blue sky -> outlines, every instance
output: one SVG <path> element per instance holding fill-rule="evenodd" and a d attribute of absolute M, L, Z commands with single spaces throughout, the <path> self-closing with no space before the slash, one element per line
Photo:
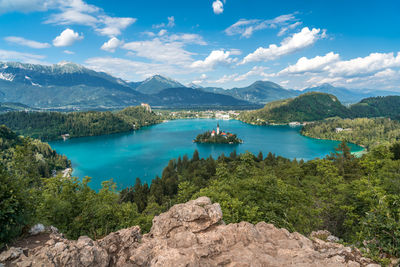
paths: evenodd
<path fill-rule="evenodd" d="M 400 91 L 400 15 L 400 1 L 302 0 L 285 1 L 245 0 L 155 0 L 151 1 L 133 0 L 0 0 L 0 61 L 15 61 L 44 64 L 53 64 L 63 61 L 70 61 L 132 81 L 138 81 L 155 74 L 168 76 L 187 84 L 192 82 L 202 86 L 215 86 L 227 88 L 247 85 L 257 80 L 270 80 L 288 88 L 300 89 L 327 82 L 337 86 L 365 89 L 380 89 Z"/>

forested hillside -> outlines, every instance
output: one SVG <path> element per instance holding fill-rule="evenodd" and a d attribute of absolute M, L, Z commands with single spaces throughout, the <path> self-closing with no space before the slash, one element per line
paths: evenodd
<path fill-rule="evenodd" d="M 385 97 L 373 97 L 364 99 L 358 103 L 351 106 L 350 109 L 354 116 L 361 117 L 400 117 L 400 96 L 387 96 Z"/>
<path fill-rule="evenodd" d="M 343 142 L 337 152 L 323 159 L 318 159 L 306 162 L 286 159 L 269 153 L 266 158 L 260 153 L 257 157 L 249 153 L 238 155 L 234 153 L 227 157 L 200 159 L 197 150 L 191 159 L 186 156 L 170 161 L 160 178 L 156 177 L 149 186 L 137 179 L 134 186 L 118 192 L 111 181 L 104 182 L 101 190 L 96 192 L 88 187 L 89 177 L 82 180 L 59 176 L 42 179 L 45 175 L 32 171 L 37 169 L 37 156 L 25 146 L 21 147 L 15 146 L 15 155 L 5 164 L 1 164 L 0 176 L 2 181 L 0 191 L 3 215 L 1 224 L 2 243 L 8 242 L 30 224 L 40 222 L 57 227 L 70 238 L 76 238 L 83 235 L 99 238 L 113 231 L 139 224 L 144 231 L 150 230 L 152 218 L 175 204 L 202 196 L 208 196 L 221 205 L 226 223 L 245 221 L 254 223 L 263 221 L 308 235 L 312 230 L 327 229 L 344 241 L 369 249 L 368 255 L 377 259 L 385 255 L 400 256 L 400 224 L 399 226 L 400 202 L 400 144 L 377 147 L 361 158 L 355 158 Z M 15 136 L 10 131 L 6 135 Z"/>
<path fill-rule="evenodd" d="M 314 138 L 336 140 L 350 142 L 366 147 L 367 149 L 381 145 L 387 145 L 395 142 L 400 141 L 400 122 L 386 118 L 377 118 L 373 119 L 365 118 L 358 118 L 354 119 L 338 119 L 322 121 L 304 126 L 301 130 L 301 134 Z"/>
<path fill-rule="evenodd" d="M 245 112 L 240 115 L 240 119 L 245 122 L 254 124 L 283 123 L 287 123 L 295 121 L 303 122 L 312 121 L 318 121 L 335 117 L 342 118 L 383 117 L 400 118 L 400 96 L 373 97 L 364 99 L 360 102 L 349 107 L 342 105 L 338 99 L 332 95 L 323 93 L 311 92 L 300 95 L 295 98 L 272 102 L 267 104 L 260 110 Z"/>
<path fill-rule="evenodd" d="M 307 93 L 295 98 L 272 102 L 267 104 L 262 109 L 241 114 L 240 119 L 248 123 L 258 124 L 273 123 L 287 123 L 293 121 L 314 121 L 336 116 L 345 117 L 351 116 L 349 110 L 344 106 L 340 102 L 335 96 L 323 93 L 310 92 L 312 93 Z"/>
<path fill-rule="evenodd" d="M 19 134 L 48 141 L 51 140 L 61 139 L 63 134 L 68 134 L 72 137 L 92 136 L 124 132 L 134 129 L 138 129 L 143 126 L 150 125 L 161 122 L 161 117 L 157 115 L 153 112 L 147 111 L 145 107 L 137 106 L 139 107 L 130 107 L 126 108 L 121 111 L 114 113 L 108 111 L 104 112 L 88 111 L 90 112 L 73 112 L 69 113 L 51 112 L 11 112 L 0 115 L 0 125 L 3 124 L 10 128 Z"/>

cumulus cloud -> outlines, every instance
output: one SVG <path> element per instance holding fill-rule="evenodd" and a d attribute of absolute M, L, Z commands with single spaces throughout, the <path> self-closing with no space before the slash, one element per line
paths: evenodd
<path fill-rule="evenodd" d="M 113 37 L 108 41 L 104 43 L 101 47 L 101 49 L 110 52 L 115 52 L 116 48 L 117 48 L 123 44 L 124 43 L 115 37 Z"/>
<path fill-rule="evenodd" d="M 284 39 L 279 46 L 275 44 L 271 44 L 268 48 L 260 47 L 253 52 L 247 55 L 240 64 L 245 64 L 251 62 L 263 61 L 267 61 L 274 60 L 281 57 L 285 55 L 291 54 L 298 51 L 310 46 L 314 44 L 317 40 L 326 37 L 325 32 L 314 28 L 311 31 L 308 27 L 304 27 L 300 32 L 294 34 L 290 37 Z"/>
<path fill-rule="evenodd" d="M 246 73 L 241 75 L 236 75 L 238 76 L 234 78 L 234 81 L 240 81 L 248 79 L 250 76 L 254 76 L 267 77 L 272 77 L 273 75 L 265 73 L 265 70 L 269 68 L 261 66 L 254 66 L 251 70 Z"/>
<path fill-rule="evenodd" d="M 297 20 L 294 14 L 286 14 L 277 17 L 273 19 L 266 20 L 254 19 L 241 19 L 226 29 L 225 28 L 225 33 L 230 36 L 235 35 L 241 35 L 241 37 L 247 38 L 251 37 L 254 32 L 264 29 L 271 28 L 278 28 L 283 27 L 278 34 L 279 36 L 283 34 L 290 29 L 294 29 L 302 23 L 300 22 L 294 22 Z"/>
<path fill-rule="evenodd" d="M 101 16 L 100 22 L 104 24 L 106 26 L 101 28 L 96 29 L 96 31 L 103 35 L 113 37 L 111 36 L 116 36 L 120 35 L 122 30 L 124 30 L 129 26 L 137 21 L 137 19 L 136 18 L 124 17 L 119 17 Z"/>
<path fill-rule="evenodd" d="M 204 74 L 200 74 L 202 75 L 191 82 L 191 83 L 197 85 L 202 84 L 208 77 L 207 75 L 203 73 Z"/>
<path fill-rule="evenodd" d="M 52 14 L 46 22 L 47 23 L 57 24 L 62 25 L 70 25 L 75 24 L 91 26 L 95 26 L 98 21 L 95 14 L 101 11 L 101 9 L 93 5 L 90 5 L 81 0 L 67 0 L 63 1 L 58 1 L 57 9 L 61 11 L 60 13 Z"/>
<path fill-rule="evenodd" d="M 175 20 L 174 16 L 169 16 L 171 17 L 167 17 L 168 21 L 168 23 L 167 24 L 163 23 L 153 25 L 152 27 L 155 28 L 155 29 L 168 27 L 171 28 L 175 26 Z"/>
<path fill-rule="evenodd" d="M 48 48 L 52 46 L 48 43 L 43 43 L 31 40 L 26 39 L 22 37 L 10 36 L 4 38 L 7 42 L 14 43 L 19 45 L 26 46 L 37 49 L 38 49 Z"/>
<path fill-rule="evenodd" d="M 230 54 L 233 55 L 241 55 L 242 53 L 243 52 L 239 49 L 233 49 L 229 50 Z"/>
<path fill-rule="evenodd" d="M 0 13 L 13 12 L 17 11 L 25 13 L 37 11 L 45 11 L 49 9 L 54 7 L 57 1 L 53 0 L 0 0 Z"/>
<path fill-rule="evenodd" d="M 136 22 L 137 18 L 125 17 L 111 17 L 105 14 L 103 10 L 97 6 L 88 4 L 81 0 L 44 0 L 52 3 L 51 8 L 60 11 L 57 13 L 51 14 L 45 23 L 61 25 L 85 25 L 94 28 L 99 34 L 111 37 L 120 35 L 122 30 L 126 29 L 127 27 Z M 16 0 L 21 1 L 23 0 Z"/>
<path fill-rule="evenodd" d="M 42 61 L 45 57 L 46 56 L 27 53 L 23 53 L 15 51 L 5 50 L 0 49 L 0 61 L 18 61 L 26 63 L 39 64 L 47 64 L 43 62 Z"/>
<path fill-rule="evenodd" d="M 139 61 L 124 59 L 120 58 L 106 57 L 96 57 L 94 58 L 90 58 L 85 61 L 85 66 L 86 66 L 97 71 L 101 71 L 109 73 L 117 77 L 120 77 L 127 80 L 131 80 L 131 81 L 145 78 L 151 76 L 155 74 L 159 74 L 169 76 L 175 76 L 178 74 L 186 74 L 192 71 L 188 68 L 177 67 L 171 64 L 157 63 L 150 63 Z"/>
<path fill-rule="evenodd" d="M 362 76 L 367 76 L 378 72 L 388 68 L 400 67 L 400 52 L 398 52 L 396 57 L 393 53 L 372 53 L 365 57 L 360 57 L 345 61 L 340 61 L 333 65 L 329 66 L 328 71 L 331 76 L 351 77 Z"/>
<path fill-rule="evenodd" d="M 71 55 L 75 54 L 75 52 L 68 50 L 64 50 L 63 53 Z"/>
<path fill-rule="evenodd" d="M 317 56 L 313 58 L 309 59 L 306 57 L 302 57 L 298 60 L 296 64 L 288 66 L 288 67 L 279 72 L 280 75 L 285 74 L 302 74 L 308 72 L 320 72 L 324 71 L 324 68 L 329 65 L 339 60 L 339 54 L 336 54 L 332 52 L 331 52 L 329 53 L 328 53 L 324 56 Z"/>
<path fill-rule="evenodd" d="M 238 75 L 237 73 L 233 73 L 235 74 L 226 75 L 226 74 L 222 77 L 214 81 L 210 81 L 218 84 L 222 84 L 233 81 Z"/>
<path fill-rule="evenodd" d="M 169 36 L 166 38 L 164 39 L 171 42 L 178 41 L 182 42 L 186 44 L 193 44 L 204 45 L 208 44 L 206 43 L 201 35 L 195 34 L 184 33 L 182 34 L 173 34 Z"/>
<path fill-rule="evenodd" d="M 287 26 L 281 28 L 277 35 L 279 36 L 283 36 L 284 34 L 290 30 L 294 29 L 301 25 L 303 23 L 299 21 L 297 22 L 296 22 Z"/>
<path fill-rule="evenodd" d="M 215 14 L 219 14 L 223 13 L 224 9 L 223 4 L 220 0 L 215 0 L 212 4 L 213 11 Z"/>
<path fill-rule="evenodd" d="M 194 54 L 184 50 L 184 42 L 168 41 L 164 41 L 159 38 L 155 38 L 151 40 L 141 41 L 137 41 L 125 43 L 122 47 L 127 50 L 134 52 L 136 56 L 150 59 L 155 61 L 178 65 L 188 65 L 192 60 L 191 56 Z"/>
<path fill-rule="evenodd" d="M 75 32 L 71 29 L 70 30 L 69 28 L 65 30 L 58 36 L 53 40 L 53 45 L 57 47 L 61 47 L 68 46 L 72 45 L 75 41 L 81 40 L 84 38 L 83 35 L 79 35 L 79 33 Z"/>
<path fill-rule="evenodd" d="M 228 56 L 230 56 L 230 52 L 229 51 L 219 50 L 214 50 L 204 60 L 200 60 L 196 61 L 191 64 L 191 68 L 206 69 L 213 69 L 216 65 L 221 64 L 228 64 L 230 63 L 234 60 Z"/>

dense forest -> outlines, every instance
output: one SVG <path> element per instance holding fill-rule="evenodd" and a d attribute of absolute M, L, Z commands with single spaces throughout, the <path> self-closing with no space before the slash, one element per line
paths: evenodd
<path fill-rule="evenodd" d="M 400 150 L 400 143 L 377 146 L 361 158 L 353 157 L 344 142 L 339 146 L 336 152 L 322 159 L 317 159 L 306 162 L 288 159 L 269 153 L 266 157 L 261 153 L 256 156 L 250 153 L 222 155 L 217 159 L 201 159 L 196 150 L 191 158 L 184 156 L 170 161 L 163 171 L 161 177 L 156 177 L 149 186 L 136 178 L 135 185 L 118 192 L 113 181 L 106 181 L 98 193 L 88 186 L 89 178 L 82 179 L 50 175 L 45 169 L 53 170 L 52 157 L 40 156 L 33 147 L 31 139 L 21 139 L 3 126 L 2 140 L 3 157 L 9 158 L 0 165 L 1 233 L 0 240 L 3 245 L 25 231 L 29 225 L 39 222 L 57 227 L 71 239 L 85 234 L 97 239 L 113 231 L 138 224 L 145 232 L 150 229 L 152 218 L 175 204 L 202 196 L 208 196 L 221 205 L 226 223 L 245 221 L 253 223 L 263 221 L 305 234 L 318 229 L 327 229 L 343 241 L 361 247 L 368 248 L 368 255 L 377 259 L 391 255 L 400 256 Z M 51 153 L 57 160 L 58 168 L 65 168 L 69 162 Z M 40 167 L 43 159 L 50 162 L 48 167 Z"/>
<path fill-rule="evenodd" d="M 338 99 L 335 96 L 323 93 L 309 92 L 292 99 L 288 99 L 272 102 L 265 105 L 265 107 L 259 110 L 242 113 L 239 118 L 243 121 L 249 123 L 262 125 L 268 123 L 288 123 L 294 121 L 314 121 L 336 116 L 343 117 L 351 117 L 349 109 L 342 105 Z"/>
<path fill-rule="evenodd" d="M 374 146 L 390 144 L 400 140 L 400 122 L 396 120 L 392 120 L 388 118 L 377 118 L 373 119 L 363 118 L 357 118 L 355 119 L 334 119 L 317 122 L 304 126 L 301 130 L 301 134 L 314 138 L 334 140 L 345 141 L 364 146 L 368 149 Z"/>
<path fill-rule="evenodd" d="M 147 111 L 145 107 L 138 106 L 136 107 L 129 107 L 114 113 L 108 111 L 102 112 L 93 111 L 85 112 L 73 112 L 69 113 L 51 112 L 9 112 L 4 114 L 0 114 L 0 125 L 5 125 L 19 134 L 36 138 L 46 141 L 61 139 L 63 134 L 67 134 L 71 137 L 91 136 L 116 133 L 124 132 L 135 129 L 139 129 L 140 127 L 161 122 L 161 117 L 150 111 Z"/>
<path fill-rule="evenodd" d="M 347 107 L 341 104 L 335 96 L 323 93 L 313 92 L 309 92 L 301 95 L 295 98 L 272 102 L 267 104 L 261 109 L 242 113 L 238 119 L 248 123 L 261 125 L 278 123 L 279 124 L 297 121 L 301 122 L 310 121 L 318 121 L 330 118 L 349 118 L 372 117 L 383 117 L 400 118 L 400 96 L 373 97 L 364 99 L 358 103 Z"/>

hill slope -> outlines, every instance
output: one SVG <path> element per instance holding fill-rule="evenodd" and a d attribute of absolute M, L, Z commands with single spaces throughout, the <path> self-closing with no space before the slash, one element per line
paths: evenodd
<path fill-rule="evenodd" d="M 353 114 L 358 117 L 382 117 L 380 116 L 389 117 L 400 117 L 400 96 L 387 96 L 385 97 L 373 97 L 364 99 L 358 103 L 351 106 L 350 109 Z"/>
<path fill-rule="evenodd" d="M 336 116 L 343 117 L 347 117 L 351 116 L 350 111 L 344 106 L 340 102 L 335 96 L 329 94 L 312 92 L 310 93 L 306 93 L 295 98 L 272 102 L 267 104 L 265 107 L 259 110 L 245 113 L 241 115 L 241 120 L 250 123 L 262 124 L 267 123 L 287 123 L 293 121 L 314 121 Z"/>

